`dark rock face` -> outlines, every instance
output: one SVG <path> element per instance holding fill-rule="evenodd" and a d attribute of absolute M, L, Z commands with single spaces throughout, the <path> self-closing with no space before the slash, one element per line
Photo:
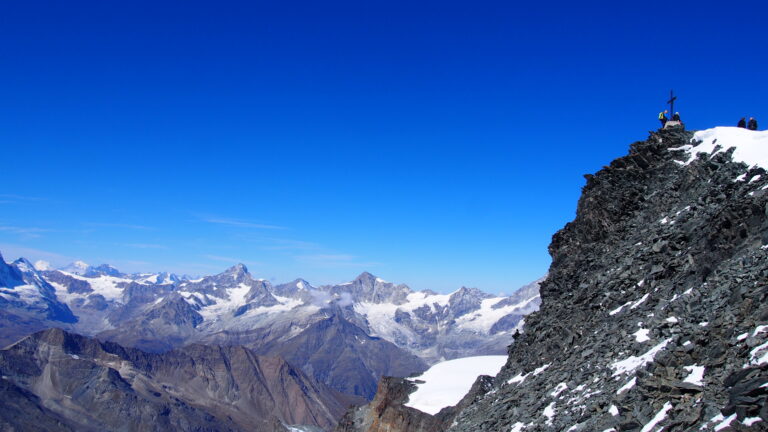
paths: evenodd
<path fill-rule="evenodd" d="M 112 341 L 122 345 L 137 348 L 149 352 L 158 353 L 182 346 L 195 335 L 195 329 L 203 320 L 202 316 L 188 303 L 179 295 L 174 293 L 165 298 L 158 304 L 152 306 L 136 319 L 123 323 L 120 329 L 102 332 L 97 335 L 100 339 Z"/>
<path fill-rule="evenodd" d="M 449 309 L 453 317 L 456 318 L 460 317 L 479 308 L 483 299 L 491 298 L 492 296 L 475 288 L 462 287 L 462 288 L 452 294 L 449 300 Z"/>
<path fill-rule="evenodd" d="M 426 432 L 439 432 L 444 430 L 445 426 L 435 417 L 412 408 L 403 406 L 407 402 L 409 393 L 415 391 L 415 385 L 402 378 L 384 377 L 379 383 L 375 398 L 368 404 L 362 407 L 350 410 L 340 421 L 334 432 L 356 432 L 363 431 L 370 432 L 403 431 Z"/>
<path fill-rule="evenodd" d="M 84 276 L 89 277 L 97 277 L 103 275 L 108 276 L 119 277 L 123 277 L 127 276 L 115 268 L 107 264 L 103 264 L 95 267 L 89 267 L 85 272 Z"/>
<path fill-rule="evenodd" d="M 370 399 L 374 396 L 378 380 L 384 375 L 397 376 L 406 376 L 426 370 L 427 366 L 425 362 L 417 357 L 402 350 L 388 341 L 367 335 L 362 329 L 347 321 L 337 313 L 330 317 L 313 324 L 296 336 L 287 340 L 264 345 L 255 349 L 259 354 L 282 356 L 290 363 L 300 368 L 309 375 L 335 389 L 347 394 L 355 395 Z"/>
<path fill-rule="evenodd" d="M 293 281 L 285 284 L 275 285 L 272 289 L 273 293 L 278 296 L 295 299 L 299 299 L 305 303 L 312 303 L 315 299 L 312 294 L 317 289 L 304 279 L 297 279 Z"/>
<path fill-rule="evenodd" d="M 243 347 L 214 347 L 195 345 L 162 354 L 151 354 L 52 329 L 33 335 L 0 352 L 0 388 L 4 389 L 0 421 L 6 430 L 77 430 L 82 431 L 140 430 L 235 431 L 241 430 L 286 431 L 285 425 L 305 425 L 324 428 L 331 427 L 343 412 L 347 399 L 301 373 L 280 358 L 258 356 Z"/>
<path fill-rule="evenodd" d="M 689 144 L 691 135 L 679 128 L 654 132 L 647 141 L 633 144 L 629 155 L 616 160 L 586 181 L 575 219 L 554 236 L 549 250 L 553 260 L 548 279 L 541 285 L 542 309 L 526 317 L 524 332 L 509 348 L 509 361 L 496 378 L 491 391 L 461 411 L 450 431 L 623 431 L 656 430 L 663 427 L 664 431 L 717 430 L 768 430 L 768 302 L 768 209 L 767 172 L 730 161 L 730 151 L 702 157 L 688 165 L 678 162 L 688 158 L 677 148 Z"/>

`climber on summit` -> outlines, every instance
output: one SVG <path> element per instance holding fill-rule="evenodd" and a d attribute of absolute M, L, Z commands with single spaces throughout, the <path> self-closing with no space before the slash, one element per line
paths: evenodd
<path fill-rule="evenodd" d="M 675 121 L 680 122 L 680 116 L 679 112 L 675 112 L 673 116 L 672 117 L 672 121 Z"/>
<path fill-rule="evenodd" d="M 748 123 L 747 124 L 747 129 L 751 130 L 756 131 L 757 129 L 758 128 L 756 119 L 754 117 L 750 117 L 750 119 Z"/>
<path fill-rule="evenodd" d="M 668 120 L 667 116 L 665 115 L 669 112 L 667 110 L 663 110 L 665 111 L 659 113 L 658 119 L 659 119 L 661 123 L 661 127 L 664 128 Z"/>
<path fill-rule="evenodd" d="M 738 121 L 737 126 L 737 127 L 742 128 L 746 128 L 746 119 L 744 118 L 742 118 Z"/>

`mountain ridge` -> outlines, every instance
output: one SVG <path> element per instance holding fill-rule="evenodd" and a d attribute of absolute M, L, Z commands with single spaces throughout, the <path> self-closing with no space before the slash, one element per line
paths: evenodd
<path fill-rule="evenodd" d="M 469 355 L 500 354 L 512 340 L 514 330 L 521 325 L 523 316 L 538 306 L 538 295 L 534 292 L 517 304 L 509 302 L 513 297 L 495 297 L 477 290 L 463 287 L 452 294 L 442 295 L 427 291 L 415 291 L 403 284 L 393 284 L 365 271 L 347 283 L 315 287 L 304 279 L 276 285 L 253 276 L 243 264 L 234 265 L 217 274 L 192 280 L 177 279 L 171 283 L 157 283 L 161 276 L 127 275 L 108 265 L 93 267 L 83 263 L 76 266 L 82 275 L 58 270 L 40 270 L 22 262 L 8 268 L 38 282 L 47 289 L 55 307 L 70 308 L 77 322 L 55 321 L 30 318 L 28 322 L 0 308 L 0 314 L 6 314 L 8 326 L 4 342 L 9 343 L 26 334 L 49 327 L 58 327 L 148 351 L 160 353 L 196 343 L 220 345 L 243 345 L 263 355 L 285 355 L 309 375 L 341 391 L 368 398 L 373 397 L 378 379 L 385 375 L 405 376 L 422 371 L 435 361 Z M 337 340 L 318 346 L 318 352 L 307 349 L 327 336 L 317 332 L 318 325 L 330 319 L 336 327 L 323 327 Z M 350 365 L 346 368 L 336 368 L 328 359 L 340 354 Z M 288 355 L 281 345 L 292 346 L 307 358 Z M 337 346 L 350 347 L 341 354 Z"/>
<path fill-rule="evenodd" d="M 768 155 L 768 148 L 730 138 L 744 132 L 720 127 L 724 134 L 711 130 L 691 134 L 680 129 L 653 131 L 647 140 L 633 143 L 629 153 L 587 178 L 575 219 L 554 235 L 549 249 L 553 259 L 548 279 L 541 284 L 542 308 L 526 318 L 525 331 L 510 348 L 508 361 L 485 396 L 459 413 L 449 431 L 502 430 L 582 430 L 768 430 L 768 377 L 765 360 L 766 290 L 768 231 L 766 165 L 754 165 L 735 156 L 748 145 L 755 155 Z"/>

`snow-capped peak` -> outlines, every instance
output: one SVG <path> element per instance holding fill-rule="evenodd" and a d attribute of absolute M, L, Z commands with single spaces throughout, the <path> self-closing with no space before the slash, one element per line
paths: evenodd
<path fill-rule="evenodd" d="M 241 274 L 248 273 L 248 269 L 247 268 L 244 264 L 240 263 L 236 264 L 236 265 L 229 268 L 223 273 L 228 274 Z"/>
<path fill-rule="evenodd" d="M 17 269 L 18 268 L 21 271 L 25 273 L 34 273 L 35 269 L 34 265 L 24 258 L 19 258 L 13 263 Z"/>
<path fill-rule="evenodd" d="M 84 275 L 89 269 L 91 265 L 79 260 L 72 263 L 67 266 L 60 269 L 61 271 L 74 274 L 80 275 Z"/>
<path fill-rule="evenodd" d="M 53 269 L 50 263 L 46 261 L 40 260 L 39 260 L 34 263 L 34 268 L 39 271 L 46 271 L 51 270 Z"/>
<path fill-rule="evenodd" d="M 98 266 L 88 266 L 87 270 L 81 275 L 87 277 L 92 277 L 109 276 L 118 278 L 122 278 L 126 276 L 118 270 L 110 265 L 106 264 L 102 264 Z"/>
<path fill-rule="evenodd" d="M 377 278 L 369 272 L 365 271 L 366 272 L 363 272 L 355 278 L 353 282 L 358 282 L 364 283 L 373 284 Z"/>

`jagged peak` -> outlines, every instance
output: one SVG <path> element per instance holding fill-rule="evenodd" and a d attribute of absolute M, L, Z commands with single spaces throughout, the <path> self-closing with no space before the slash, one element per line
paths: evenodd
<path fill-rule="evenodd" d="M 35 343 L 44 342 L 50 345 L 62 347 L 67 351 L 77 350 L 76 348 L 84 343 L 99 344 L 97 340 L 86 337 L 75 333 L 71 333 L 63 329 L 55 327 L 52 327 L 32 334 L 22 339 L 12 346 L 31 342 Z"/>
<path fill-rule="evenodd" d="M 20 271 L 27 272 L 36 272 L 35 266 L 29 261 L 25 258 L 21 257 L 19 258 L 13 262 L 13 265 L 19 269 Z"/>
<path fill-rule="evenodd" d="M 73 262 L 66 266 L 60 269 L 61 271 L 74 274 L 81 275 L 85 274 L 91 267 L 90 265 L 83 261 L 79 260 Z"/>
<path fill-rule="evenodd" d="M 89 277 L 106 275 L 105 276 L 121 277 L 126 276 L 116 268 L 108 264 L 100 264 L 102 265 L 88 267 L 88 268 L 84 275 Z"/>
<path fill-rule="evenodd" d="M 482 295 L 489 295 L 477 288 L 471 287 L 462 286 L 462 287 L 453 293 L 452 296 L 456 296 L 477 295 L 477 294 Z"/>
<path fill-rule="evenodd" d="M 242 263 L 239 263 L 227 269 L 224 273 L 227 274 L 245 274 L 249 273 L 249 272 L 246 266 Z"/>
<path fill-rule="evenodd" d="M 97 266 L 93 267 L 94 270 L 102 271 L 103 270 L 115 271 L 119 271 L 118 269 L 113 266 L 109 264 L 104 263 Z"/>
<path fill-rule="evenodd" d="M 359 281 L 363 282 L 368 281 L 374 281 L 378 278 L 376 276 L 366 271 L 364 271 L 353 280 L 355 281 Z"/>

